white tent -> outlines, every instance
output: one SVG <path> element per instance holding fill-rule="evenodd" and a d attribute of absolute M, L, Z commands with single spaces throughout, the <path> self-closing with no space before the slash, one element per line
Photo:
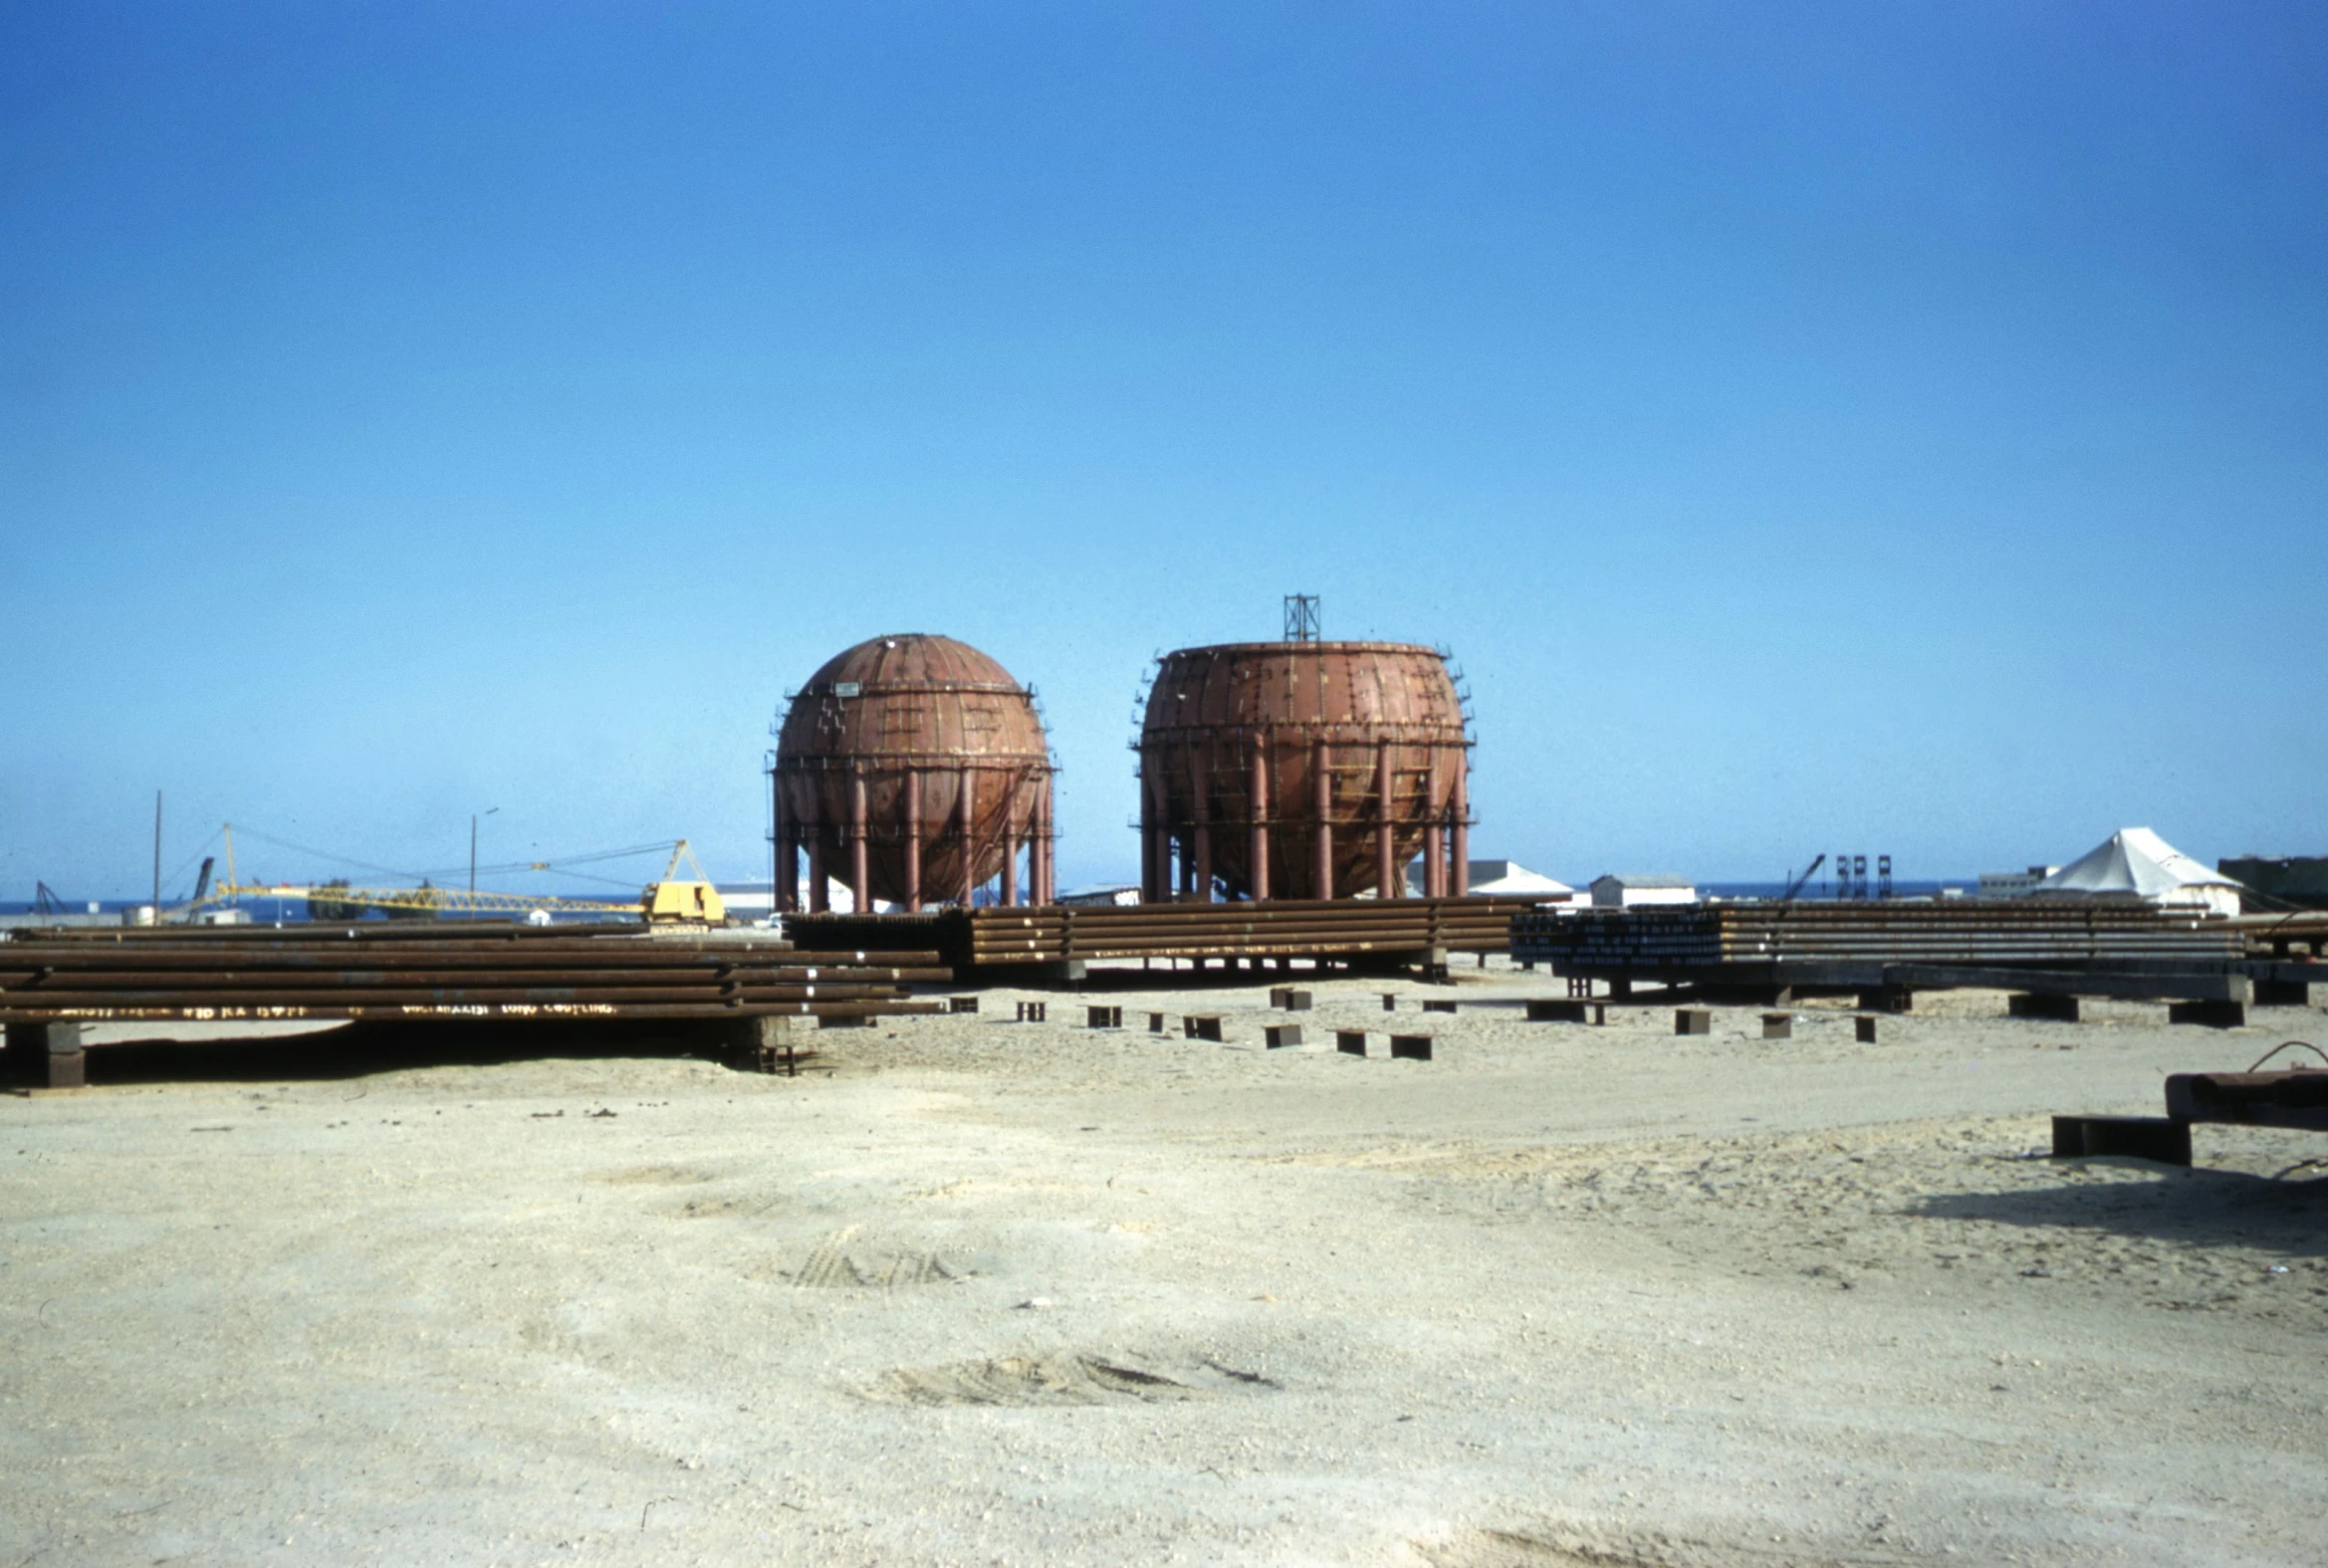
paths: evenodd
<path fill-rule="evenodd" d="M 2239 885 L 2172 847 L 2148 827 L 2124 828 L 2083 856 L 2039 882 L 2029 896 L 2137 896 L 2156 904 L 2193 907 L 2235 916 L 2240 910 Z"/>

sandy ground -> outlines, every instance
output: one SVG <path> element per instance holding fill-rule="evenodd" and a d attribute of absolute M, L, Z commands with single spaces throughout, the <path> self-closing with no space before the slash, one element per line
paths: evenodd
<path fill-rule="evenodd" d="M 1609 1027 L 1524 1023 L 1515 1000 L 1559 988 L 1503 970 L 1460 976 L 1458 1016 L 1396 1014 L 1437 1037 L 1431 1063 L 1338 1055 L 1333 1026 L 1383 1028 L 1378 983 L 1320 986 L 1305 1047 L 1262 1050 L 1267 989 L 1112 995 L 1133 1030 L 1086 1031 L 1077 998 L 1049 995 L 1049 1024 L 1008 1022 L 1014 993 L 987 993 L 984 1012 L 820 1033 L 814 1069 L 786 1080 L 668 1055 L 446 1064 L 339 1078 L 143 1082 L 0 1101 L 0 1564 L 1241 1563 L 1245 1564 L 2328 1563 L 2328 1138 L 2200 1128 L 2198 1170 L 2040 1158 L 2051 1110 L 2157 1111 L 2165 1071 L 2243 1066 L 2280 1038 L 2328 1039 L 2318 1012 L 2267 1010 L 2241 1032 L 2166 1026 L 2160 1008 L 2107 1006 L 2076 1026 L 2005 1019 L 1999 996 L 1939 998 L 1861 1046 L 1840 1014 L 1808 1014 L 1791 1041 L 1763 1043 L 1751 1011 L 1720 1010 L 1712 1037 L 1675 1038 L 1667 1010 L 1614 1014 Z M 1226 1045 L 1147 1035 L 1149 1005 L 1228 1014 Z"/>

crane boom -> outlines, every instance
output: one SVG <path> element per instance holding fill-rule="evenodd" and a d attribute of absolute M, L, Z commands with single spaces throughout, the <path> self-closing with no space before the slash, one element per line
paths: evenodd
<path fill-rule="evenodd" d="M 684 838 L 677 842 L 662 879 L 644 889 L 640 905 L 648 921 L 721 923 L 725 917 L 725 905 Z M 697 875 L 693 881 L 675 880 L 683 857 Z"/>
<path fill-rule="evenodd" d="M 1826 857 L 1825 852 L 1820 852 L 1801 874 L 1790 882 L 1779 897 L 1780 902 L 1791 902 L 1824 862 Z"/>
<path fill-rule="evenodd" d="M 638 903 L 573 899 L 544 895 L 503 894 L 434 887 L 373 889 L 328 884 L 248 884 L 228 882 L 213 889 L 206 903 L 239 897 L 265 897 L 442 914 L 526 914 L 536 910 L 576 913 L 617 913 L 635 917 L 640 913 Z"/>
<path fill-rule="evenodd" d="M 708 878 L 704 878 L 686 840 L 677 841 L 663 881 L 648 887 L 639 899 L 621 902 L 552 896 L 469 891 L 423 885 L 417 888 L 359 888 L 338 883 L 244 883 L 237 874 L 231 824 L 224 827 L 225 876 L 203 893 L 199 888 L 189 907 L 200 907 L 246 896 L 305 900 L 310 903 L 432 915 L 563 914 L 619 915 L 650 920 L 704 920 L 715 923 L 724 918 L 724 908 Z M 671 880 L 683 856 L 702 879 L 691 883 Z"/>

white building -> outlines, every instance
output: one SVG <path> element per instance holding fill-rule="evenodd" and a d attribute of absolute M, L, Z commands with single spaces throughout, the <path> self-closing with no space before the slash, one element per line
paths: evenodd
<path fill-rule="evenodd" d="M 1665 875 L 1626 875 L 1606 874 L 1590 883 L 1591 902 L 1595 908 L 1628 908 L 1649 905 L 1688 904 L 1697 902 L 1699 896 L 1693 882 L 1687 878 Z"/>
<path fill-rule="evenodd" d="M 752 923 L 765 922 L 774 916 L 774 884 L 754 882 L 719 883 L 718 890 L 730 919 Z"/>
<path fill-rule="evenodd" d="M 2005 898 L 2018 897 L 2031 892 L 2046 879 L 2061 870 L 2057 865 L 2030 866 L 2022 872 L 1982 872 L 1979 878 L 1979 896 L 1982 898 Z"/>
<path fill-rule="evenodd" d="M 1099 884 L 1062 893 L 1057 897 L 1060 905 L 1112 907 L 1137 905 L 1142 902 L 1141 889 L 1136 884 Z"/>

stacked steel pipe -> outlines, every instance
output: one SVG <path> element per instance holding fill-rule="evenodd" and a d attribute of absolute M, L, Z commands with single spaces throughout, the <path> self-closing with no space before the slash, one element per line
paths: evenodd
<path fill-rule="evenodd" d="M 953 964 L 968 966 L 1048 963 L 1071 959 L 1271 957 L 1347 958 L 1506 951 L 1513 917 L 1533 906 L 1526 899 L 1324 900 L 979 909 L 912 916 L 799 916 L 787 922 L 797 939 L 820 945 L 845 945 L 875 951 L 908 945 L 934 948 Z"/>
<path fill-rule="evenodd" d="M 937 1005 L 905 1000 L 904 983 L 950 979 L 932 951 L 800 951 L 787 942 L 706 932 L 675 934 L 630 927 L 528 927 L 481 924 L 471 927 L 365 925 L 286 928 L 174 927 L 97 931 L 17 930 L 0 943 L 0 1023 L 35 1023 L 185 1019 L 610 1020 L 657 1018 L 845 1017 L 936 1010 Z"/>
<path fill-rule="evenodd" d="M 2249 952 L 2258 956 L 2328 958 L 2328 912 L 2306 910 L 2290 913 L 2237 917 L 2227 923 L 2247 942 Z"/>
<path fill-rule="evenodd" d="M 1516 957 L 1575 970 L 1709 966 L 1803 961 L 1860 961 L 1881 963 L 2039 964 L 2156 960 L 2221 962 L 2241 957 L 2245 943 L 2227 921 L 2136 902 L 2017 900 L 2000 901 L 1753 903 L 1521 915 L 1514 923 L 1512 948 Z"/>

